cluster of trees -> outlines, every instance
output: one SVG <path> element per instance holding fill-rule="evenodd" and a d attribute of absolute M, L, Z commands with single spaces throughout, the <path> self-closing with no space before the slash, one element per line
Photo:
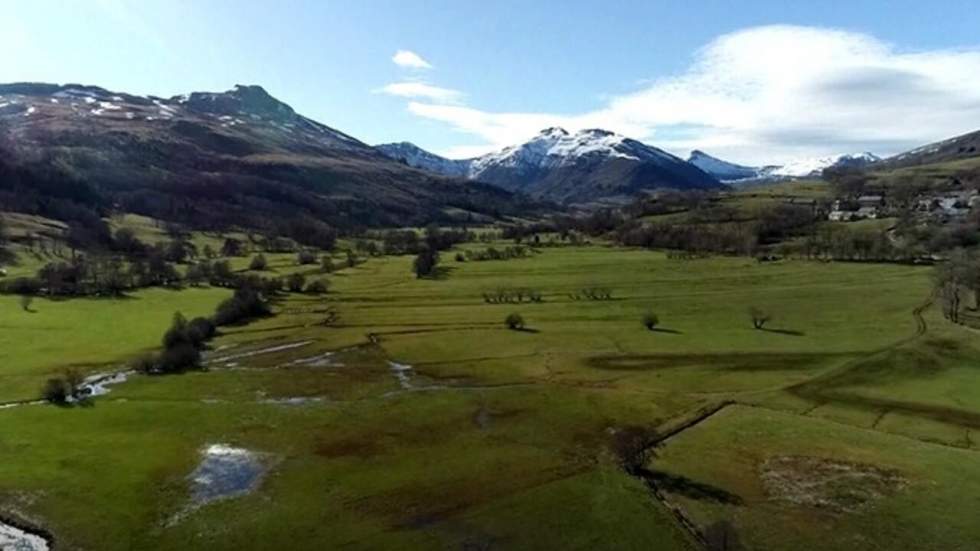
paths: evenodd
<path fill-rule="evenodd" d="M 318 280 L 307 286 L 305 279 L 297 284 L 295 278 L 285 281 L 276 278 L 256 280 L 254 276 L 235 273 L 228 260 L 214 260 L 218 254 L 208 245 L 200 252 L 190 240 L 190 236 L 175 226 L 169 225 L 167 231 L 173 239 L 151 246 L 143 242 L 128 228 L 119 229 L 103 249 L 96 249 L 88 254 L 73 253 L 70 258 L 45 264 L 33 277 L 22 277 L 0 282 L 0 292 L 27 295 L 70 296 L 119 296 L 130 290 L 155 286 L 178 287 L 185 285 L 198 286 L 206 282 L 214 286 L 237 287 L 250 283 L 258 287 L 276 291 L 285 286 L 294 291 L 324 292 L 328 285 L 326 281 Z M 246 248 L 244 241 L 228 237 L 220 248 L 223 256 L 242 256 Z M 269 264 L 261 252 L 252 261 L 250 268 L 254 270 L 265 270 Z M 303 251 L 296 257 L 299 264 L 314 263 L 318 260 L 311 252 Z M 178 270 L 177 264 L 189 264 L 183 274 Z"/>
<path fill-rule="evenodd" d="M 162 341 L 163 350 L 158 355 L 145 357 L 138 361 L 135 367 L 139 371 L 149 374 L 165 374 L 178 373 L 200 367 L 201 355 L 207 341 L 214 337 L 217 331 L 215 322 L 207 318 L 199 317 L 189 321 L 179 312 L 175 312 L 170 328 L 164 334 Z"/>
<path fill-rule="evenodd" d="M 753 255 L 758 247 L 758 235 L 751 223 L 738 223 L 722 226 L 694 224 L 644 223 L 636 219 L 622 225 L 613 232 L 612 237 L 623 246 L 681 250 L 698 253 L 712 253 Z"/>
<path fill-rule="evenodd" d="M 963 250 L 957 250 L 944 262 L 936 267 L 935 278 L 936 295 L 940 301 L 944 315 L 948 319 L 955 323 L 964 323 L 967 311 L 976 312 L 980 307 L 980 259 L 976 254 Z"/>
<path fill-rule="evenodd" d="M 510 246 L 499 249 L 491 246 L 483 250 L 467 250 L 465 253 L 465 259 L 473 261 L 489 261 L 508 260 L 529 257 L 533 251 L 528 247 L 520 245 Z"/>
<path fill-rule="evenodd" d="M 390 255 L 402 255 L 411 254 L 416 255 L 427 249 L 438 251 L 447 250 L 457 244 L 476 240 L 476 233 L 462 229 L 442 229 L 435 225 L 429 225 L 422 234 L 413 230 L 390 230 L 381 233 L 381 240 L 384 253 Z"/>
<path fill-rule="evenodd" d="M 539 290 L 527 288 L 499 288 L 495 290 L 482 293 L 482 297 L 485 302 L 490 304 L 511 303 L 521 303 L 526 301 L 532 303 L 539 303 L 543 302 L 543 295 Z"/>

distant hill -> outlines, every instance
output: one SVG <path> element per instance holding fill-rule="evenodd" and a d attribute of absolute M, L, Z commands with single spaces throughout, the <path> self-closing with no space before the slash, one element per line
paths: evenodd
<path fill-rule="evenodd" d="M 980 131 L 977 131 L 923 146 L 886 159 L 876 165 L 875 169 L 891 169 L 962 160 L 980 157 Z"/>
<path fill-rule="evenodd" d="M 659 149 L 608 131 L 597 129 L 585 130 L 572 134 L 560 128 L 548 128 L 525 143 L 473 159 L 453 161 L 436 156 L 410 144 L 390 144 L 379 146 L 380 150 L 413 166 L 446 174 L 458 174 L 465 166 L 468 179 L 492 184 L 509 191 L 518 191 L 533 197 L 564 203 L 587 202 L 610 197 L 629 196 L 642 191 L 665 188 L 682 189 L 711 189 L 725 187 L 712 176 L 679 158 Z"/>
<path fill-rule="evenodd" d="M 0 201 L 7 208 L 29 212 L 50 209 L 52 198 L 98 209 L 119 209 L 160 218 L 214 226 L 243 225 L 258 227 L 309 220 L 341 227 L 419 224 L 465 217 L 467 212 L 494 215 L 522 211 L 522 202 L 499 188 L 432 174 L 400 164 L 347 134 L 304 117 L 257 86 L 239 86 L 222 93 L 199 92 L 168 98 L 135 96 L 91 86 L 23 83 L 0 85 Z"/>

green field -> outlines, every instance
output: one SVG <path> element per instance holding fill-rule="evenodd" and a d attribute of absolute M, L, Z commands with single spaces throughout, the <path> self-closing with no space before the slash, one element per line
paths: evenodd
<path fill-rule="evenodd" d="M 329 275 L 332 291 L 323 297 L 292 295 L 275 305 L 275 316 L 226 330 L 215 342 L 208 371 L 173 376 L 135 376 L 85 407 L 21 406 L 0 411 L 0 447 L 9 453 L 0 466 L 0 512 L 46 527 L 65 548 L 105 549 L 381 548 L 634 549 L 698 549 L 698 537 L 676 519 L 679 513 L 698 531 L 727 519 L 750 549 L 803 549 L 829 542 L 851 549 L 971 549 L 979 537 L 971 523 L 980 468 L 970 431 L 980 407 L 974 334 L 948 324 L 929 306 L 930 269 L 910 266 L 789 261 L 762 263 L 740 257 L 669 261 L 663 253 L 596 246 L 543 249 L 528 259 L 456 263 L 444 252 L 440 278 L 416 280 L 409 257 L 379 257 Z M 23 313 L 9 296 L 0 311 L 3 381 L 9 399 L 34 397 L 44 376 L 66 365 L 107 366 L 154 346 L 175 309 L 191 316 L 209 312 L 228 290 L 148 291 L 122 301 L 36 302 L 37 314 Z M 829 510 L 778 501 L 759 480 L 760 465 L 792 466 L 798 458 L 818 458 L 831 467 L 862 465 L 884 481 L 867 506 Z M 190 476 L 204 447 L 219 442 L 260 452 L 269 471 L 254 492 L 188 511 Z M 643 480 L 626 474 L 614 450 L 624 428 L 643 427 L 663 433 L 694 422 L 693 426 L 660 444 L 648 467 L 664 474 L 657 499 Z M 518 286 L 542 292 L 542 303 L 486 304 L 482 293 Z M 592 285 L 610 288 L 611 300 L 576 300 L 571 296 Z M 747 311 L 759 307 L 773 316 L 764 331 L 753 329 Z M 527 331 L 507 330 L 502 320 L 513 311 L 527 319 Z M 273 274 L 302 269 L 287 255 L 272 260 Z M 655 312 L 662 324 L 650 332 L 640 322 L 644 312 Z M 734 403 L 700 423 L 697 412 L 724 403 Z M 394 372 L 391 361 L 412 366 L 409 372 Z M 717 496 L 738 496 L 737 506 Z"/>

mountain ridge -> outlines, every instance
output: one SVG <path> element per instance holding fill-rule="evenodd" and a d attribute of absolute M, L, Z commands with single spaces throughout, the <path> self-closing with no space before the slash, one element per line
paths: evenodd
<path fill-rule="evenodd" d="M 544 129 L 528 141 L 476 158 L 455 161 L 437 156 L 409 143 L 378 145 L 379 150 L 395 155 L 398 159 L 423 169 L 441 171 L 466 169 L 466 176 L 472 180 L 490 183 L 509 191 L 518 191 L 532 196 L 564 203 L 584 202 L 662 188 L 689 189 L 708 189 L 724 187 L 717 180 L 700 169 L 665 151 L 603 129 L 587 129 L 572 133 L 558 127 Z"/>
<path fill-rule="evenodd" d="M 116 209 L 199 225 L 243 225 L 259 227 L 301 219 L 337 227 L 425 224 L 471 214 L 493 216 L 526 208 L 518 199 L 492 186 L 431 174 L 394 161 L 356 138 L 299 114 L 257 86 L 238 86 L 225 92 L 197 92 L 166 98 L 133 95 L 79 84 L 12 83 L 0 86 L 0 162 L 11 172 L 44 174 L 48 182 L 43 187 L 30 177 L 0 181 L 0 201 L 16 209 L 38 211 L 53 195 L 97 210 Z M 70 187 L 87 190 L 83 202 Z"/>

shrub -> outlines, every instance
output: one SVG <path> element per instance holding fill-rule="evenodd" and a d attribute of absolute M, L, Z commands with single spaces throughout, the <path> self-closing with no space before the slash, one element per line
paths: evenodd
<path fill-rule="evenodd" d="M 328 290 L 328 284 L 326 280 L 322 279 L 318 279 L 309 283 L 306 288 L 304 292 L 311 294 L 325 294 Z"/>
<path fill-rule="evenodd" d="M 510 313 L 505 319 L 505 323 L 508 328 L 512 330 L 521 330 L 525 328 L 525 321 L 521 315 L 517 313 Z"/>
<path fill-rule="evenodd" d="M 36 295 L 40 293 L 42 286 L 41 282 L 38 278 L 19 277 L 3 282 L 0 286 L 0 292 L 25 295 Z"/>
<path fill-rule="evenodd" d="M 302 265 L 315 264 L 317 261 L 316 255 L 312 252 L 307 250 L 304 250 L 299 252 L 297 256 L 297 260 L 298 264 Z"/>
<path fill-rule="evenodd" d="M 164 350 L 161 354 L 157 362 L 156 368 L 153 372 L 164 373 L 177 373 L 192 369 L 198 368 L 200 365 L 201 354 L 198 348 L 189 343 L 180 343 Z"/>
<path fill-rule="evenodd" d="M 324 255 L 321 259 L 321 272 L 326 273 L 332 273 L 335 269 L 332 259 L 330 255 Z"/>
<path fill-rule="evenodd" d="M 132 363 L 132 367 L 135 371 L 146 374 L 153 373 L 156 369 L 156 365 L 157 361 L 155 357 L 151 355 L 146 355 L 138 358 Z"/>
<path fill-rule="evenodd" d="M 466 260 L 466 256 L 461 252 L 457 252 L 455 256 L 455 261 L 458 262 L 465 262 Z"/>
<path fill-rule="evenodd" d="M 651 312 L 648 312 L 643 315 L 642 322 L 643 326 L 652 331 L 656 328 L 659 323 L 659 319 L 657 315 Z"/>
<path fill-rule="evenodd" d="M 220 326 L 232 324 L 246 319 L 268 315 L 270 311 L 269 306 L 258 292 L 252 288 L 245 287 L 237 290 L 234 296 L 222 302 L 217 308 L 213 318 L 215 325 Z"/>
<path fill-rule="evenodd" d="M 301 274 L 295 273 L 287 277 L 286 284 L 289 291 L 298 293 L 303 291 L 306 282 L 306 278 Z"/>
<path fill-rule="evenodd" d="M 263 271 L 267 269 L 268 263 L 266 257 L 262 254 L 257 254 L 252 260 L 248 268 L 253 271 Z"/>
<path fill-rule="evenodd" d="M 216 326 L 211 320 L 203 317 L 197 317 L 190 321 L 186 327 L 186 332 L 191 342 L 198 347 L 202 347 L 204 343 L 214 337 L 216 333 Z"/>
<path fill-rule="evenodd" d="M 62 405 L 67 403 L 71 396 L 71 391 L 67 382 L 64 378 L 58 377 L 47 379 L 42 389 L 42 398 L 49 403 Z"/>

